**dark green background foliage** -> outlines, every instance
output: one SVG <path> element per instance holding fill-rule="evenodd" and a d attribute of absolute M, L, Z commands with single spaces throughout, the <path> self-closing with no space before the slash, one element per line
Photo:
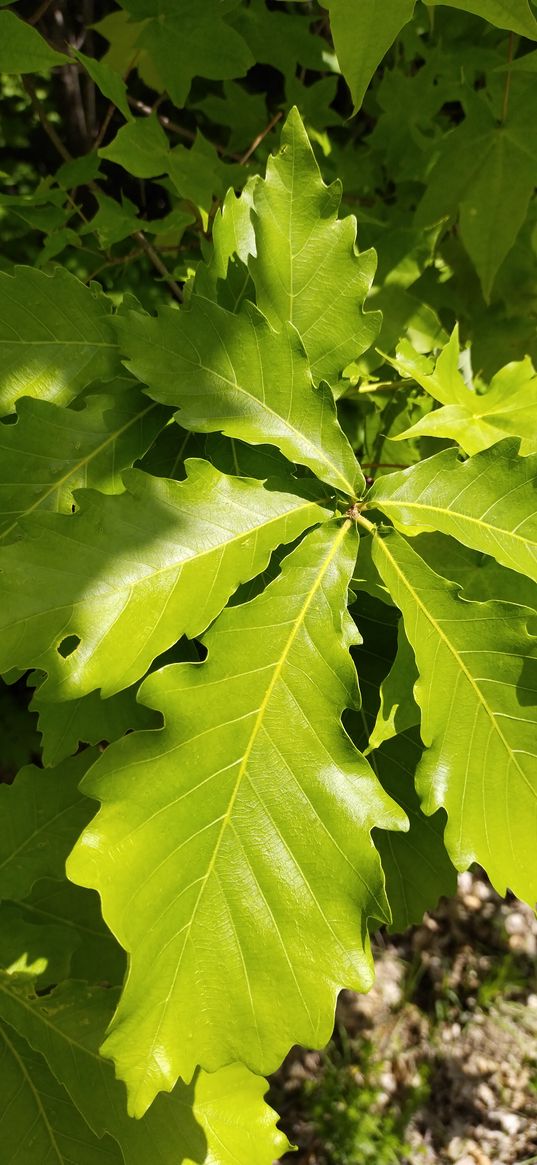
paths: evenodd
<path fill-rule="evenodd" d="M 5 1165 L 116 1162 L 126 1165 L 268 1165 L 289 1146 L 265 1100 L 266 1082 L 293 1044 L 320 1047 L 329 1040 L 339 989 L 368 990 L 373 976 L 369 931 L 381 925 L 402 932 L 455 888 L 457 871 L 481 864 L 497 891 L 537 899 L 535 713 L 537 382 L 537 5 L 527 0 L 86 0 L 0 1 L 1 144 L 0 205 L 0 711 L 3 727 L 0 856 L 2 1070 L 7 1104 L 0 1119 Z"/>

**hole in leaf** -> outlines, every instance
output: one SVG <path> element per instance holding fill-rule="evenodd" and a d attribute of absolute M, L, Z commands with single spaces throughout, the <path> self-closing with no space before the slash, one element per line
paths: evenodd
<path fill-rule="evenodd" d="M 64 658 L 68 658 L 77 648 L 81 641 L 77 635 L 69 635 L 62 640 L 57 649 L 58 653 Z"/>

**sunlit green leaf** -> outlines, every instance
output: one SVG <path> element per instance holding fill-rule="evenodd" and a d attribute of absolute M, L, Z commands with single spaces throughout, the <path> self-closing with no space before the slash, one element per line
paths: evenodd
<path fill-rule="evenodd" d="M 282 130 L 280 151 L 267 163 L 267 176 L 254 187 L 253 216 L 257 255 L 249 260 L 256 291 L 257 303 L 274 327 L 280 328 L 289 320 L 298 331 L 306 350 L 315 382 L 326 380 L 332 385 L 336 385 L 345 366 L 358 357 L 373 343 L 380 327 L 380 316 L 374 312 L 364 312 L 363 305 L 373 278 L 376 262 L 372 250 L 359 255 L 356 245 L 356 221 L 353 215 L 338 219 L 341 190 L 339 182 L 327 187 L 324 183 L 299 114 L 295 108 L 290 114 Z"/>
<path fill-rule="evenodd" d="M 357 702 L 356 675 L 347 649 L 356 636 L 344 607 L 356 553 L 356 536 L 349 521 L 335 521 L 310 534 L 284 562 L 280 576 L 255 600 L 224 612 L 205 637 L 208 662 L 168 667 L 145 680 L 140 698 L 165 714 L 164 731 L 133 735 L 109 748 L 83 788 L 103 806 L 68 860 L 69 877 L 100 890 L 105 919 L 130 954 L 130 974 L 104 1052 L 116 1060 L 118 1074 L 128 1082 L 131 1112 L 143 1114 L 158 1090 L 172 1088 L 179 1074 L 189 1080 L 197 1062 L 211 1070 L 238 1058 L 256 1071 L 271 1071 L 294 1042 L 318 1045 L 329 1039 L 338 987 L 367 987 L 371 974 L 366 918 L 384 916 L 384 897 L 370 837 L 370 827 L 402 828 L 405 820 L 383 795 L 368 765 L 340 725 L 341 711 Z"/>
<path fill-rule="evenodd" d="M 421 709 L 421 736 L 427 746 L 415 776 L 424 812 L 429 815 L 441 807 L 447 810 L 446 847 L 457 869 L 467 869 L 474 860 L 483 866 L 500 893 L 508 887 L 532 904 L 537 897 L 535 857 L 535 828 L 537 799 L 535 751 L 535 693 L 537 689 L 536 641 L 528 629 L 528 610 L 511 603 L 492 602 L 478 603 L 463 600 L 457 586 L 439 577 L 393 529 L 373 537 L 373 557 L 404 617 L 406 633 L 414 650 L 419 676 L 414 692 Z"/>
<path fill-rule="evenodd" d="M 317 504 L 301 497 L 266 489 L 257 481 L 224 476 L 203 461 L 189 461 L 189 477 L 184 483 L 154 478 L 132 469 L 124 476 L 128 489 L 121 495 L 105 496 L 94 491 L 77 494 L 81 509 L 71 516 L 44 513 L 25 520 L 26 539 L 3 549 L 0 582 L 4 628 L 0 653 L 2 671 L 11 666 L 35 667 L 49 673 L 40 691 L 40 700 L 73 699 L 99 687 L 108 696 L 140 679 L 157 655 L 171 647 L 184 633 L 193 638 L 207 627 L 239 584 L 264 570 L 272 551 L 281 543 L 293 541 L 304 529 L 322 519 L 326 512 Z"/>
<path fill-rule="evenodd" d="M 250 303 L 237 315 L 200 296 L 193 295 L 188 309 L 164 308 L 157 319 L 132 313 L 118 322 L 120 341 L 129 369 L 147 386 L 151 396 L 165 404 L 181 406 L 176 418 L 184 428 L 205 432 L 220 431 L 253 444 L 274 443 L 289 460 L 308 466 L 323 481 L 352 497 L 363 481 L 353 452 L 338 424 L 333 398 L 326 385 L 313 388 L 307 359 L 298 333 L 291 323 L 276 333 L 261 313 Z"/>
<path fill-rule="evenodd" d="M 398 433 L 395 439 L 400 441 L 427 435 L 457 441 L 466 452 L 472 455 L 490 447 L 508 434 L 521 438 L 520 453 L 524 455 L 537 452 L 537 377 L 531 358 L 509 363 L 494 375 L 487 390 L 479 393 L 466 385 L 459 370 L 458 330 L 456 329 L 435 363 L 413 351 L 406 342 L 401 345 L 396 358 L 389 361 L 402 375 L 416 380 L 443 407 L 426 413 L 407 429 Z"/>
<path fill-rule="evenodd" d="M 124 487 L 120 474 L 145 452 L 162 426 L 167 414 L 147 400 L 132 382 L 124 380 L 108 384 L 106 395 L 95 394 L 85 398 L 83 409 L 75 411 L 43 400 L 21 399 L 17 407 L 17 423 L 0 426 L 0 540 L 10 541 L 20 534 L 19 520 L 38 510 L 50 510 L 69 513 L 73 505 L 73 490 L 83 487 L 94 487 L 105 493 L 121 492 Z"/>
<path fill-rule="evenodd" d="M 518 443 L 508 439 L 462 462 L 456 449 L 448 449 L 408 469 L 379 478 L 369 494 L 370 504 L 381 509 L 400 529 L 411 534 L 429 530 L 436 530 L 453 536 L 465 545 L 496 558 L 500 564 L 529 577 L 537 582 L 537 523 L 535 519 L 537 491 L 537 455 L 521 458 L 517 453 Z"/>

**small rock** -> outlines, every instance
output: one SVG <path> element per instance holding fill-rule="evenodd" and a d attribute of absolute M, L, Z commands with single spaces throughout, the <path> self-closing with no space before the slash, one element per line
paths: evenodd
<path fill-rule="evenodd" d="M 515 1136 L 519 1131 L 521 1122 L 520 1117 L 513 1113 L 498 1113 L 498 1122 L 504 1130 L 507 1133 L 511 1136 Z"/>
<path fill-rule="evenodd" d="M 476 1094 L 479 1099 L 487 1109 L 493 1108 L 496 1102 L 496 1099 L 493 1091 L 485 1082 L 478 1085 L 476 1090 Z"/>
<path fill-rule="evenodd" d="M 397 1088 L 397 1081 L 395 1075 L 389 1071 L 383 1071 L 380 1076 L 380 1083 L 383 1089 L 389 1094 L 395 1092 Z"/>
<path fill-rule="evenodd" d="M 526 933 L 527 927 L 527 922 L 522 913 L 516 911 L 512 911 L 505 917 L 505 929 L 509 935 Z"/>

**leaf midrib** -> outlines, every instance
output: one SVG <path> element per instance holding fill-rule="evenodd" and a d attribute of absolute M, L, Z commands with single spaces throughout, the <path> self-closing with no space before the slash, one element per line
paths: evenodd
<path fill-rule="evenodd" d="M 309 438 L 264 401 L 245 388 L 235 379 L 231 379 L 223 374 L 203 364 L 201 360 L 194 360 L 181 352 L 179 355 L 182 360 L 203 372 L 216 377 L 233 390 L 243 395 L 251 402 L 255 401 L 259 408 L 272 416 L 292 434 L 302 442 L 313 452 L 314 456 L 323 462 L 343 485 L 345 494 L 351 497 L 355 497 L 355 489 L 342 473 L 335 462 L 331 461 L 321 448 L 313 443 Z M 176 358 L 178 353 L 172 348 L 164 344 L 151 340 L 153 347 Z M 185 424 L 182 414 L 187 412 L 178 401 L 180 423 Z M 199 295 L 200 300 L 207 298 Z M 239 417 L 239 421 L 247 419 Z M 162 403 L 170 403 L 169 400 Z M 224 427 L 226 422 L 224 417 Z"/>
<path fill-rule="evenodd" d="M 59 490 L 70 478 L 102 453 L 108 446 L 116 441 L 134 424 L 141 420 L 150 412 L 158 406 L 155 402 L 133 416 L 122 426 L 114 431 L 85 457 L 76 462 L 61 478 L 57 479 L 37 498 L 35 502 L 20 513 L 15 521 L 9 526 L 0 531 L 0 540 L 6 537 L 10 532 L 16 528 L 20 520 L 26 517 L 41 506 L 49 496 Z"/>
<path fill-rule="evenodd" d="M 65 1165 L 66 1160 L 61 1153 L 56 1137 L 48 1119 L 47 1115 L 40 1096 L 24 1063 L 14 1046 L 9 1039 L 4 1029 L 0 1027 L 0 1033 L 10 1053 L 16 1062 L 29 1089 L 33 1095 L 40 1115 L 47 1131 L 52 1147 L 54 1150 L 60 1165 Z"/>
<path fill-rule="evenodd" d="M 120 586 L 111 589 L 110 593 L 115 596 L 125 592 L 131 593 L 132 589 L 166 573 L 179 570 L 180 572 L 191 563 L 223 550 L 225 551 L 235 543 L 254 533 L 265 530 L 275 523 L 298 513 L 303 509 L 316 505 L 316 503 L 308 500 L 300 499 L 303 504 L 280 514 L 276 514 L 260 526 L 256 526 L 212 547 L 197 554 L 192 554 L 187 558 L 168 564 L 160 568 L 153 570 L 131 582 L 125 582 Z M 68 606 L 73 610 L 96 598 L 96 595 L 90 592 L 77 599 L 70 600 L 57 607 L 47 608 L 47 614 L 52 614 L 58 611 L 62 611 Z M 32 618 L 41 616 L 42 612 L 24 616 L 18 620 L 14 620 L 10 625 L 11 629 L 23 622 L 27 622 Z M 81 545 L 76 540 L 75 545 Z"/>
<path fill-rule="evenodd" d="M 24 347 L 39 346 L 37 347 L 48 346 L 63 347 L 70 346 L 81 347 L 104 348 L 118 349 L 118 344 L 111 341 L 97 341 L 89 339 L 85 340 L 65 340 L 57 338 L 49 340 L 28 340 L 18 337 L 12 340 L 7 338 L 0 338 L 0 345 L 12 346 L 17 345 L 23 345 Z"/>
<path fill-rule="evenodd" d="M 350 519 L 345 519 L 321 566 L 296 618 L 275 667 L 268 687 L 257 714 L 239 769 L 235 784 L 230 796 L 228 807 L 224 815 L 209 863 L 192 910 L 190 919 L 184 930 L 183 943 L 174 974 L 153 1039 L 148 1059 L 150 1061 L 159 1038 L 169 1001 L 173 993 L 181 969 L 183 956 L 206 886 L 214 870 L 222 842 L 227 828 L 230 824 L 233 811 L 255 742 L 273 693 L 296 637 L 300 630 L 311 605 L 333 560 L 353 523 Z"/>
<path fill-rule="evenodd" d="M 501 534 L 508 538 L 517 540 L 526 548 L 532 544 L 528 539 L 504 527 L 488 524 L 481 518 L 466 514 L 462 511 L 457 511 L 446 507 L 442 507 L 437 504 L 432 504 L 416 502 L 408 502 L 404 500 L 386 499 L 381 498 L 375 499 L 381 509 L 410 509 L 430 511 L 434 514 L 445 514 L 457 519 L 480 526 L 490 535 Z"/>
<path fill-rule="evenodd" d="M 30 843 L 43 831 L 48 831 L 49 827 L 82 803 L 84 799 L 81 797 L 75 801 L 63 806 L 52 816 L 40 822 L 37 828 L 23 838 L 22 842 L 14 849 L 10 849 L 6 857 L 0 863 L 0 870 L 11 865 L 15 857 L 26 849 L 30 847 Z M 32 887 L 38 879 L 37 877 L 32 884 Z"/>

